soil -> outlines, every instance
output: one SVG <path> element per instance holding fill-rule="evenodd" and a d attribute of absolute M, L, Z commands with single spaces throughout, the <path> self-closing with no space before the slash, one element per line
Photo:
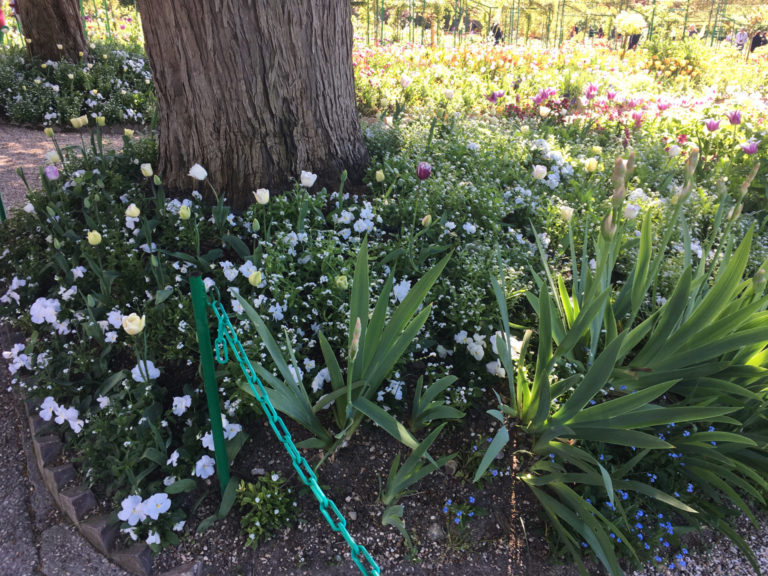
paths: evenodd
<path fill-rule="evenodd" d="M 441 575 L 494 574 L 570 575 L 578 573 L 570 567 L 552 565 L 547 559 L 549 552 L 539 520 L 541 515 L 524 486 L 504 473 L 478 485 L 471 483 L 465 455 L 487 434 L 488 426 L 456 425 L 455 429 L 444 435 L 449 442 L 465 442 L 469 445 L 452 445 L 439 441 L 431 452 L 436 456 L 458 452 L 456 459 L 417 485 L 417 491 L 403 498 L 405 525 L 414 544 L 410 549 L 396 528 L 381 525 L 381 515 L 385 508 L 378 498 L 394 458 L 399 452 L 405 458 L 407 450 L 382 430 L 371 426 L 363 427 L 349 444 L 322 465 L 317 474 L 320 485 L 347 520 L 347 528 L 356 542 L 365 546 L 385 574 Z M 239 532 L 239 515 L 235 512 L 203 535 L 192 535 L 196 522 L 215 511 L 218 501 L 216 485 L 211 483 L 211 495 L 198 510 L 179 547 L 158 556 L 154 565 L 158 571 L 169 569 L 181 559 L 195 559 L 202 562 L 206 576 L 245 575 L 260 573 L 292 575 L 309 574 L 337 575 L 360 574 L 352 562 L 344 539 L 327 525 L 311 492 L 303 486 L 284 448 L 264 420 L 249 430 L 250 437 L 233 466 L 233 476 L 255 482 L 254 472 L 280 475 L 288 479 L 298 498 L 298 521 L 255 550 L 245 547 L 246 537 Z M 447 501 L 467 503 L 471 495 L 475 498 L 475 516 L 460 530 L 442 510 Z M 319 453 L 301 450 L 312 465 L 319 461 Z M 288 427 L 297 440 L 306 435 L 288 423 Z M 500 462 L 499 468 L 507 468 L 506 463 Z"/>

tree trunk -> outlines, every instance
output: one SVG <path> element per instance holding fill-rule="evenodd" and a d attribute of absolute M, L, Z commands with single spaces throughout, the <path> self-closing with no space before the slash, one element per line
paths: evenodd
<path fill-rule="evenodd" d="M 84 34 L 83 24 L 80 16 L 78 0 L 17 0 L 17 9 L 25 38 L 29 41 L 27 45 L 30 55 L 38 59 L 57 61 L 63 58 L 75 60 L 87 52 L 87 45 Z M 62 47 L 61 51 L 58 46 Z"/>
<path fill-rule="evenodd" d="M 285 3 L 272 0 L 138 0 L 148 57 L 153 70 L 158 100 L 160 170 L 167 187 L 188 190 L 195 182 L 186 175 L 193 164 L 198 163 L 208 170 L 210 182 L 238 209 L 252 203 L 251 191 L 262 187 L 282 192 L 304 169 L 320 176 L 315 186 L 337 186 L 342 171 L 346 168 L 354 181 L 362 176 L 367 160 L 355 104 L 350 3 L 345 0 L 295 0 Z"/>

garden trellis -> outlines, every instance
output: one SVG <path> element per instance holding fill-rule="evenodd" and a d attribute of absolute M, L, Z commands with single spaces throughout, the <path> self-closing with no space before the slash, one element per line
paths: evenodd
<path fill-rule="evenodd" d="M 222 494 L 230 481 L 229 464 L 225 447 L 213 359 L 213 349 L 216 353 L 216 360 L 220 365 L 229 361 L 229 348 L 239 364 L 253 395 L 258 402 L 277 438 L 281 441 L 291 458 L 292 464 L 301 480 L 311 491 L 318 502 L 321 513 L 333 531 L 341 534 L 350 549 L 350 557 L 363 575 L 370 576 L 380 576 L 380 568 L 366 548 L 355 541 L 346 528 L 346 521 L 334 502 L 327 497 L 318 482 L 317 476 L 308 462 L 299 452 L 283 420 L 272 405 L 265 387 L 257 375 L 220 300 L 216 299 L 209 303 L 218 321 L 217 337 L 212 347 L 208 330 L 207 313 L 208 302 L 201 274 L 193 271 L 190 280 L 191 292 L 201 356 L 205 388 L 214 443 L 217 474 Z"/>

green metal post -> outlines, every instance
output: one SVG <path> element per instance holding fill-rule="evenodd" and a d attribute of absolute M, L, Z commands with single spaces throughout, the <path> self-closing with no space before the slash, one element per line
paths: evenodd
<path fill-rule="evenodd" d="M 653 7 L 650 24 L 649 25 L 649 31 L 648 38 L 652 40 L 653 33 L 655 16 L 656 8 L 656 0 L 653 0 Z"/>
<path fill-rule="evenodd" d="M 520 19 L 520 10 L 521 0 L 518 0 L 517 5 L 516 19 L 515 26 L 515 45 L 517 45 L 518 39 L 518 31 Z"/>
<path fill-rule="evenodd" d="M 689 14 L 690 0 L 687 0 L 684 21 L 683 30 L 683 34 L 682 38 L 684 39 L 686 36 L 688 31 L 687 28 L 687 23 Z"/>
<path fill-rule="evenodd" d="M 2 196 L 0 194 L 0 223 L 5 222 L 6 220 L 6 214 L 4 205 L 2 200 Z"/>
<path fill-rule="evenodd" d="M 717 33 L 719 17 L 720 10 L 721 8 L 721 4 L 720 0 L 718 0 L 716 5 L 714 21 L 711 31 L 710 40 L 710 48 L 714 43 L 715 37 Z"/>
<path fill-rule="evenodd" d="M 110 22 L 109 5 L 107 0 L 104 0 L 105 19 L 108 37 L 109 41 L 112 42 L 113 38 L 112 36 Z"/>
<path fill-rule="evenodd" d="M 424 46 L 425 42 L 425 34 L 426 12 L 426 0 L 423 0 L 422 7 L 422 30 L 421 45 Z"/>
<path fill-rule="evenodd" d="M 200 271 L 193 271 L 190 275 L 190 287 L 203 375 L 204 385 L 208 406 L 215 452 L 216 469 L 222 495 L 229 482 L 230 476 L 229 463 L 226 452 L 215 372 L 212 344 L 208 324 L 206 292 Z"/>

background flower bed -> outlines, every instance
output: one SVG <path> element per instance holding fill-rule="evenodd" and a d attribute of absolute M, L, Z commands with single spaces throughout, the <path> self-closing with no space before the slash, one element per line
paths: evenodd
<path fill-rule="evenodd" d="M 418 376 L 430 386 L 449 373 L 459 378 L 439 400 L 476 418 L 494 402 L 494 392 L 506 397 L 505 368 L 499 351 L 500 315 L 490 278 L 502 279 L 516 339 L 537 326 L 536 301 L 522 297 L 544 277 L 538 246 L 546 253 L 549 267 L 569 280 L 569 237 L 579 255 L 586 236 L 597 237 L 606 214 L 617 208 L 614 160 L 633 149 L 635 166 L 618 201 L 628 240 L 615 265 L 616 281 L 627 281 L 639 253 L 633 237 L 646 213 L 656 225 L 655 245 L 670 228 L 674 238 L 642 313 L 649 314 L 667 299 L 686 265 L 709 260 L 707 239 L 720 240 L 718 223 L 732 222 L 727 242 L 736 244 L 751 224 L 762 227 L 765 196 L 765 168 L 742 195 L 741 185 L 765 151 L 765 100 L 737 89 L 705 90 L 696 97 L 652 93 L 653 77 L 641 72 L 620 85 L 620 76 L 572 70 L 553 76 L 548 71 L 515 87 L 511 77 L 488 77 L 484 86 L 471 76 L 440 83 L 430 70 L 423 76 L 394 67 L 371 74 L 388 87 L 371 95 L 371 110 L 396 116 L 368 126 L 366 136 L 372 158 L 367 188 L 344 192 L 307 190 L 298 174 L 295 189 L 257 201 L 242 215 L 200 204 L 200 194 L 170 200 L 153 177 L 154 143 L 126 134 L 122 154 L 103 150 L 97 126 L 89 146 L 52 155 L 43 190 L 30 194 L 30 204 L 3 228 L 3 305 L 30 337 L 29 342 L 6 353 L 13 371 L 32 371 L 29 393 L 49 399 L 42 409 L 65 429 L 87 478 L 113 501 L 126 534 L 158 547 L 175 541 L 189 511 L 178 493 L 205 484 L 212 471 L 210 432 L 197 367 L 186 274 L 195 267 L 202 271 L 211 295 L 218 292 L 229 309 L 242 311 L 232 287 L 263 316 L 285 354 L 296 355 L 288 383 L 299 382 L 313 403 L 331 390 L 318 333 L 343 357 L 350 345 L 350 301 L 360 246 L 367 237 L 372 303 L 392 276 L 391 309 L 402 303 L 421 277 L 445 254 L 453 254 L 425 302 L 434 303 L 425 325 L 376 396 L 377 403 L 406 421 Z M 644 527 L 644 539 L 652 532 L 661 550 L 635 543 L 639 556 L 674 564 L 682 559 L 666 554 L 691 518 L 676 516 L 644 524 L 637 513 L 669 514 L 664 507 L 638 494 L 619 490 L 614 497 Z M 230 363 L 219 376 L 228 436 L 235 452 L 246 440 L 241 424 L 257 416 L 236 365 Z M 668 471 L 678 456 L 661 450 L 644 464 L 645 481 L 705 509 L 707 522 L 714 522 L 719 493 L 701 494 Z M 460 477 L 472 478 L 484 452 L 460 422 L 445 429 L 440 455 L 459 450 Z M 275 359 L 244 318 L 237 325 L 251 359 L 277 375 Z M 633 456 L 629 450 L 585 440 L 583 449 L 618 468 Z M 748 274 L 756 273 L 767 254 L 759 233 L 749 256 Z M 614 496 L 613 491 L 587 483 L 578 485 L 585 502 Z M 123 330 L 123 319 L 133 313 L 145 319 L 145 329 L 134 336 Z M 486 477 L 519 475 L 509 453 L 503 466 L 489 468 Z M 588 372 L 589 365 L 564 364 L 552 381 Z M 321 411 L 322 425 L 337 433 L 331 418 Z M 692 155 L 701 155 L 693 174 L 686 174 Z M 488 438 L 503 428 L 486 420 Z M 702 418 L 697 431 L 706 434 L 712 422 Z M 738 124 L 724 116 L 736 109 L 742 114 Z M 545 54 L 531 58 L 545 67 L 552 63 Z M 684 200 L 680 220 L 667 219 Z M 445 505 L 455 517 L 453 498 L 446 494 Z M 762 492 L 740 486 L 758 502 Z M 757 397 L 756 414 L 764 410 L 764 396 Z M 416 171 L 418 162 L 429 162 L 431 170 Z M 563 534 L 553 544 L 569 548 Z M 546 463 L 539 455 L 526 465 Z M 682 194 L 694 174 L 695 186 Z M 531 373 L 537 356 L 528 357 Z"/>

